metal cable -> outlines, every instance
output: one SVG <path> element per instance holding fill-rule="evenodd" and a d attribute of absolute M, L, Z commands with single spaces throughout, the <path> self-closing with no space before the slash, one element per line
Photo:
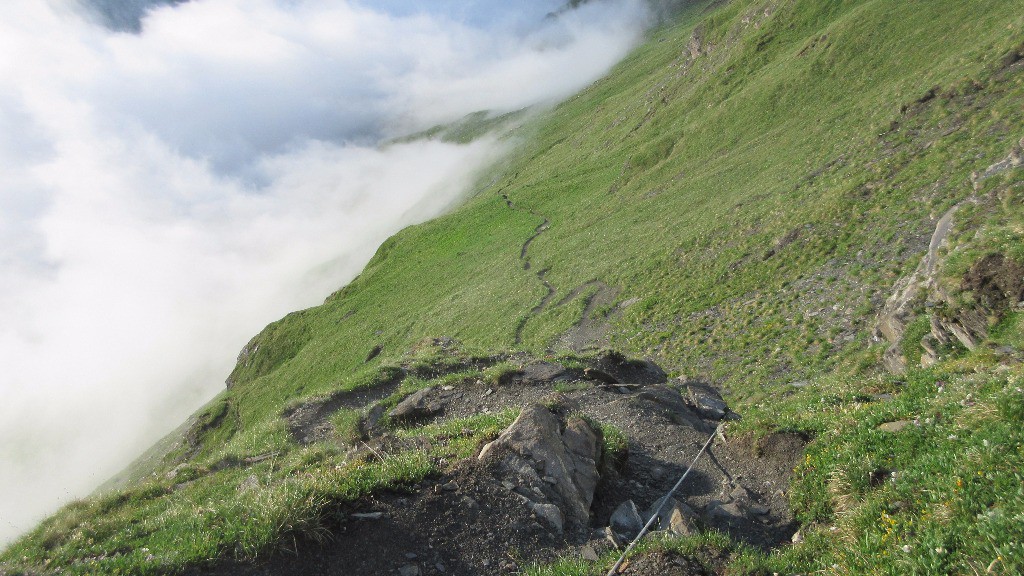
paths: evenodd
<path fill-rule="evenodd" d="M 632 541 L 622 553 L 616 562 L 608 572 L 606 576 L 614 576 L 617 572 L 628 554 L 649 530 L 657 518 L 661 515 L 662 511 L 670 499 L 682 484 L 700 457 L 707 449 L 715 438 L 719 433 L 724 423 L 723 422 L 718 425 L 713 433 L 709 437 L 681 477 L 669 492 L 661 499 L 661 503 L 639 533 Z"/>

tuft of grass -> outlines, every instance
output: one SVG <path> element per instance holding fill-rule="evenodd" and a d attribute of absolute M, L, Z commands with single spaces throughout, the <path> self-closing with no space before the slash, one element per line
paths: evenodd
<path fill-rule="evenodd" d="M 400 438 L 424 438 L 430 440 L 432 448 L 429 453 L 432 457 L 452 462 L 470 457 L 476 454 L 483 443 L 494 439 L 517 418 L 520 412 L 513 410 L 507 410 L 494 414 L 484 414 L 432 424 L 413 429 L 402 429 L 395 432 Z"/>
<path fill-rule="evenodd" d="M 366 463 L 343 463 L 336 454 L 319 446 L 294 451 L 279 461 L 242 468 L 230 468 L 204 475 L 184 484 L 170 485 L 159 482 L 102 498 L 70 504 L 5 551 L 4 570 L 47 572 L 46 566 L 59 565 L 65 574 L 162 574 L 224 556 L 253 557 L 279 547 L 292 533 L 313 536 L 324 532 L 323 521 L 328 508 L 384 489 L 397 490 L 407 489 L 438 469 L 429 455 L 416 451 L 388 456 L 385 460 Z"/>
<path fill-rule="evenodd" d="M 587 561 L 580 558 L 564 558 L 547 565 L 534 565 L 526 567 L 523 571 L 524 576 L 589 576 L 596 573 L 591 565 Z"/>
<path fill-rule="evenodd" d="M 362 436 L 362 431 L 360 427 L 362 419 L 362 414 L 360 410 L 350 409 L 342 409 L 331 416 L 330 420 L 335 431 L 335 436 L 342 445 L 350 445 L 359 440 Z"/>
<path fill-rule="evenodd" d="M 754 550 L 731 540 L 726 534 L 713 530 L 708 530 L 685 536 L 668 536 L 661 534 L 654 534 L 640 541 L 628 558 L 633 559 L 649 554 L 669 552 L 692 559 L 703 565 L 710 572 L 716 572 L 726 559 L 731 556 L 730 574 L 757 574 L 764 570 L 765 563 L 763 557 Z M 608 550 L 597 562 L 590 562 L 578 557 L 563 558 L 551 563 L 530 565 L 524 569 L 524 574 L 532 576 L 600 576 L 606 574 L 620 555 L 620 551 Z"/>
<path fill-rule="evenodd" d="M 902 342 L 902 354 L 906 358 L 909 365 L 918 365 L 923 352 L 921 341 L 925 335 L 930 333 L 930 321 L 928 315 L 922 314 L 915 318 L 905 329 Z"/>
<path fill-rule="evenodd" d="M 605 423 L 598 423 L 597 426 L 601 433 L 602 444 L 601 447 L 601 457 L 599 465 L 602 470 L 615 469 L 621 469 L 625 464 L 629 455 L 629 443 L 627 435 L 620 429 L 613 425 Z"/>

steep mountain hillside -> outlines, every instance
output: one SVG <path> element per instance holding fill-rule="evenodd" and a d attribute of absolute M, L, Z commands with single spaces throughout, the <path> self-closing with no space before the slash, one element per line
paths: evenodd
<path fill-rule="evenodd" d="M 720 391 L 732 414 L 697 479 L 679 495 L 699 516 L 687 534 L 650 539 L 623 574 L 802 573 L 1019 573 L 1024 570 L 1024 430 L 1024 308 L 1024 1 L 910 2 L 903 0 L 735 0 L 692 6 L 662 28 L 608 77 L 507 135 L 520 143 L 512 157 L 480 178 L 472 197 L 447 216 L 405 230 L 385 242 L 360 276 L 318 307 L 294 313 L 267 327 L 242 350 L 224 392 L 134 469 L 125 487 L 64 509 L 0 555 L 0 573 L 330 573 L 317 555 L 353 566 L 371 556 L 362 573 L 489 573 L 604 574 L 615 557 L 600 532 L 619 502 L 631 497 L 644 510 L 671 485 L 723 415 L 709 415 L 698 391 L 709 384 Z M 584 514 L 573 516 L 564 490 L 523 507 L 474 456 L 535 401 L 552 409 L 563 430 L 589 428 L 597 439 L 598 484 Z M 382 544 L 368 538 L 379 515 L 408 521 L 410 533 Z M 536 534 L 488 556 L 488 542 L 507 541 L 503 523 L 536 523 Z M 479 516 L 442 520 L 450 510 L 477 506 Z M 431 518 L 448 534 L 425 536 Z M 547 520 L 558 503 L 565 525 Z M 304 565 L 280 550 L 299 550 Z"/>

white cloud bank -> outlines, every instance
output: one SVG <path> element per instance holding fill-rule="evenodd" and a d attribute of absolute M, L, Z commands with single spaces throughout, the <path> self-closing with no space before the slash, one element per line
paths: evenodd
<path fill-rule="evenodd" d="M 442 2 L 426 13 L 401 0 L 381 3 L 384 8 L 340 0 L 199 0 L 152 10 L 136 34 L 105 29 L 82 5 L 54 0 L 4 0 L 0 5 L 0 485 L 0 544 L 7 542 L 62 503 L 86 494 L 220 390 L 240 347 L 265 324 L 292 310 L 316 304 L 358 272 L 381 241 L 404 226 L 439 214 L 464 194 L 475 173 L 503 152 L 503 145 L 487 139 L 466 146 L 423 141 L 378 149 L 380 140 L 483 109 L 507 111 L 568 96 L 602 74 L 636 43 L 647 21 L 636 0 L 594 2 L 555 21 L 542 16 L 560 3 L 540 2 L 513 10 L 476 2 Z"/>

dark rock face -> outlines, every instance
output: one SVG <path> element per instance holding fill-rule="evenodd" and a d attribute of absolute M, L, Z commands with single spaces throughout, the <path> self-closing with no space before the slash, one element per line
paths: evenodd
<path fill-rule="evenodd" d="M 667 382 L 668 378 L 663 369 L 653 362 L 643 359 L 630 359 L 616 351 L 608 351 L 599 356 L 597 369 L 615 379 L 616 383 L 625 383 L 649 385 L 654 384 L 661 384 Z"/>
<path fill-rule="evenodd" d="M 644 402 L 651 405 L 667 419 L 676 424 L 689 426 L 697 430 L 704 430 L 706 426 L 701 419 L 690 407 L 678 391 L 666 385 L 651 385 L 643 388 L 641 392 L 636 395 L 637 401 Z"/>
<path fill-rule="evenodd" d="M 978 303 L 990 312 L 998 314 L 1019 302 L 1024 301 L 1024 266 L 1000 254 L 996 253 L 987 255 L 975 264 L 964 276 L 961 289 L 973 292 Z"/>
<path fill-rule="evenodd" d="M 592 380 L 609 384 L 618 384 L 619 380 L 610 374 L 602 370 L 595 368 L 586 368 L 584 371 L 584 377 L 589 380 Z"/>

